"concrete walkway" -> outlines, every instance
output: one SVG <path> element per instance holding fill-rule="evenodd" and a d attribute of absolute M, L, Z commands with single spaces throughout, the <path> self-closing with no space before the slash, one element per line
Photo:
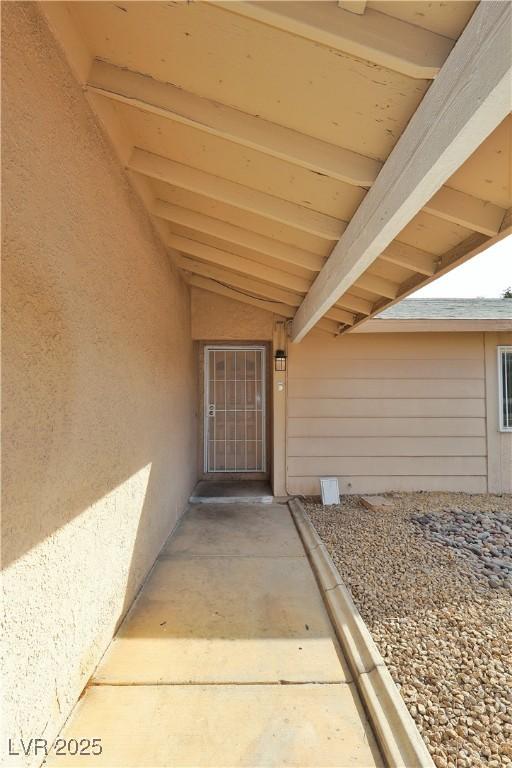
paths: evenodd
<path fill-rule="evenodd" d="M 61 736 L 65 738 L 100 737 L 103 750 L 100 756 L 55 757 L 50 765 L 88 765 L 130 768 L 134 766 L 208 768 L 289 766 L 342 768 L 382 766 L 381 757 L 336 639 L 308 561 L 286 504 L 243 504 L 193 505 L 160 555 L 151 576 L 115 638 Z"/>

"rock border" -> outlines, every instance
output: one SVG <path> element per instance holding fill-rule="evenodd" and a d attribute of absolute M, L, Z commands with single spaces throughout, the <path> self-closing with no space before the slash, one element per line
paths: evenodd
<path fill-rule="evenodd" d="M 386 762 L 389 768 L 435 768 L 434 763 L 413 719 L 394 682 L 377 647 L 336 567 L 299 499 L 292 499 L 287 503 L 320 587 L 341 647 L 346 657 L 355 682 Z"/>

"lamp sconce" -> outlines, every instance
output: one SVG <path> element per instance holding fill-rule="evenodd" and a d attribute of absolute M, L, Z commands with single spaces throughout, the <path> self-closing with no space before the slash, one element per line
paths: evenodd
<path fill-rule="evenodd" d="M 274 362 L 275 360 L 275 371 L 280 372 L 286 371 L 286 363 L 287 357 L 285 351 L 282 349 L 277 349 L 275 353 Z"/>

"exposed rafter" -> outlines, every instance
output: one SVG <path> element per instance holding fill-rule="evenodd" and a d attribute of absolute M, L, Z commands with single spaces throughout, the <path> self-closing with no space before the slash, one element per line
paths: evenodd
<path fill-rule="evenodd" d="M 505 213 L 504 209 L 496 205 L 461 192 L 444 186 L 424 205 L 424 210 L 438 217 L 489 236 L 493 236 L 499 232 Z"/>
<path fill-rule="evenodd" d="M 221 220 L 160 200 L 156 200 L 152 210 L 153 215 L 173 223 L 219 239 L 269 256 L 309 270 L 313 273 L 318 273 L 326 260 L 318 255 L 290 245 L 241 228 Z M 435 272 L 435 256 L 395 239 L 379 257 L 385 261 L 431 277 Z M 359 305 L 353 308 L 360 312 L 363 300 L 360 300 Z"/>
<path fill-rule="evenodd" d="M 219 265 L 224 267 L 278 286 L 284 286 L 299 293 L 304 293 L 309 289 L 310 281 L 306 279 L 266 265 L 261 261 L 254 261 L 185 237 L 169 234 L 167 238 L 167 243 L 171 248 L 204 261 Z"/>
<path fill-rule="evenodd" d="M 293 322 L 292 339 L 298 342 L 338 299 L 369 267 L 397 235 L 445 182 L 509 113 L 512 107 L 512 39 L 510 35 L 512 20 L 512 4 L 491 0 L 479 5 L 440 74 L 428 91 L 385 164 L 377 180 L 359 207 L 340 241 L 334 249 L 298 311 Z"/>
<path fill-rule="evenodd" d="M 198 288 L 228 297 L 234 300 L 247 303 L 273 313 L 279 314 L 287 318 L 292 318 L 295 310 L 293 306 L 280 302 L 260 298 L 255 295 L 251 295 L 230 286 L 208 278 L 195 274 L 191 274 L 188 279 L 189 284 Z"/>
<path fill-rule="evenodd" d="M 343 10 L 348 11 L 360 15 L 364 14 L 366 9 L 366 0 L 338 0 L 338 7 Z"/>
<path fill-rule="evenodd" d="M 365 273 L 358 278 L 353 285 L 375 294 L 377 296 L 385 296 L 389 298 L 395 298 L 398 293 L 399 286 L 391 281 L 374 274 Z"/>
<path fill-rule="evenodd" d="M 104 97 L 223 138 L 354 186 L 369 188 L 374 182 L 382 166 L 381 162 L 239 111 L 233 108 L 190 93 L 169 83 L 160 82 L 149 77 L 96 59 L 89 74 L 87 88 L 88 94 Z M 505 210 L 500 207 L 450 188 L 444 187 L 429 201 L 425 209 L 431 214 L 491 236 L 497 233 Z"/>
<path fill-rule="evenodd" d="M 156 200 L 152 210 L 153 215 L 175 224 L 209 235 L 230 244 L 234 244 L 311 271 L 317 274 L 325 261 L 323 257 L 290 245 L 241 228 L 221 220 L 160 200 Z M 430 276 L 434 274 L 436 257 L 417 248 L 395 240 L 380 256 L 381 260 Z M 347 307 L 356 311 L 368 314 L 372 306 L 365 306 L 365 301 L 349 295 L 346 300 L 351 304 Z"/>
<path fill-rule="evenodd" d="M 375 304 L 370 314 L 370 318 L 381 312 L 386 308 L 402 300 L 419 288 L 442 276 L 487 249 L 492 245 L 508 237 L 512 238 L 512 209 L 509 210 L 499 234 L 490 239 L 479 233 L 475 233 L 455 247 L 438 257 L 436 274 L 426 280 L 420 275 L 413 276 L 399 286 L 398 296 L 393 300 L 382 299 Z M 354 325 L 354 330 L 368 319 L 362 317 Z M 503 262 L 509 255 L 503 252 Z"/>
<path fill-rule="evenodd" d="M 157 200 L 152 210 L 154 215 L 173 223 L 219 239 L 227 242 L 232 243 L 309 270 L 313 273 L 319 272 L 325 260 L 320 256 L 271 238 L 241 228 L 231 224 L 179 206 L 161 200 Z"/>
<path fill-rule="evenodd" d="M 352 326 L 355 322 L 356 318 L 354 314 L 350 313 L 336 307 L 332 307 L 329 311 L 325 316 L 326 318 L 331 319 L 348 326 Z"/>
<path fill-rule="evenodd" d="M 367 315 L 371 314 L 373 307 L 373 303 L 367 300 L 349 293 L 347 293 L 342 296 L 334 306 L 346 309 L 355 312 L 356 314 Z"/>
<path fill-rule="evenodd" d="M 394 240 L 380 255 L 380 259 L 388 262 L 422 274 L 422 275 L 431 276 L 436 272 L 436 257 L 429 253 L 422 251 L 407 244 Z"/>
<path fill-rule="evenodd" d="M 450 271 L 489 247 L 493 243 L 503 239 L 507 234 L 506 230 L 493 238 L 488 238 L 479 233 L 475 233 L 457 246 L 439 257 L 439 266 L 435 275 L 426 280 L 422 275 L 414 275 L 400 285 L 396 298 L 392 300 L 382 299 L 375 304 L 369 318 L 361 318 L 353 325 L 354 329 L 359 327 L 362 323 L 416 291 L 419 287 L 427 284 Z"/>
<path fill-rule="evenodd" d="M 434 79 L 453 47 L 453 41 L 443 36 L 381 13 L 368 9 L 363 16 L 343 10 L 333 3 L 323 2 L 297 2 L 293 0 L 286 2 L 269 2 L 262 0 L 251 2 L 241 2 L 234 0 L 223 2 L 215 0 L 214 4 L 230 11 L 348 54 L 418 79 Z"/>
<path fill-rule="evenodd" d="M 509 208 L 506 212 L 501 225 L 500 233 L 504 233 L 504 232 L 508 234 L 512 228 L 512 208 Z"/>
<path fill-rule="evenodd" d="M 264 302 L 285 303 L 288 309 L 300 306 L 309 274 L 313 277 L 325 265 L 325 254 L 346 228 L 345 223 L 302 205 L 265 193 L 152 154 L 154 167 L 129 174 L 132 183 L 153 216 L 155 226 L 167 245 L 170 221 L 176 237 L 183 235 L 201 249 L 201 256 L 176 258 L 179 266 L 194 264 L 199 279 L 230 283 L 241 290 L 262 292 Z M 267 120 L 227 105 L 198 95 L 202 90 L 192 93 L 164 81 L 165 70 L 154 70 L 155 78 L 95 59 L 101 52 L 87 49 L 69 4 L 41 2 L 40 6 L 85 90 L 86 97 L 109 136 L 124 166 L 130 168 L 135 134 L 128 109 L 119 109 L 117 103 L 175 122 L 357 187 L 372 188 L 383 163 L 273 122 L 271 111 Z M 265 36 L 270 25 L 288 33 L 274 38 L 286 41 L 289 32 L 343 52 L 349 65 L 351 54 L 417 77 L 433 77 L 453 42 L 368 7 L 363 15 L 365 0 L 341 0 L 337 3 L 227 3 L 229 11 L 244 14 L 268 26 L 257 23 L 250 27 Z M 357 315 L 357 323 L 434 278 L 490 244 L 498 230 L 502 236 L 512 220 L 505 209 L 448 187 L 441 187 L 421 208 L 429 214 L 477 232 L 454 252 L 438 257 L 393 239 L 348 285 L 338 284 L 344 291 L 324 317 L 347 324 Z M 261 216 L 262 231 L 282 231 L 269 222 L 274 221 L 298 231 L 289 233 L 291 241 L 301 246 L 302 232 L 312 252 L 259 234 Z M 476 67 L 476 56 L 467 71 L 491 68 L 500 46 L 493 42 Z M 177 205 L 156 200 L 152 179 L 163 179 Z M 385 265 L 393 264 L 415 273 L 399 285 L 394 275 L 402 272 Z M 379 213 L 388 214 L 388 202 L 395 203 L 396 188 L 390 189 L 391 198 L 385 197 Z M 460 121 L 451 119 L 447 109 L 446 127 L 456 135 Z M 211 246 L 196 241 L 203 239 L 213 244 L 216 260 L 206 261 L 205 254 Z M 218 266 L 218 253 L 229 259 L 230 267 Z M 150 154 L 142 151 L 137 160 L 144 164 Z M 239 211 L 227 210 L 229 222 L 216 218 L 226 214 L 226 205 Z M 447 46 L 443 55 L 435 43 L 436 39 Z M 458 94 L 459 80 L 452 80 L 452 92 Z M 367 269 L 377 257 L 381 269 Z M 284 283 L 267 282 L 280 274 Z M 222 91 L 217 91 L 215 98 L 225 99 Z M 498 4 L 488 1 L 485 11 Z M 450 111 L 459 111 L 455 99 Z M 486 45 L 484 30 L 479 43 Z M 432 43 L 422 49 L 421 40 Z M 242 272 L 248 265 L 253 274 Z M 433 53 L 440 60 L 427 59 Z M 470 90 L 465 83 L 467 102 Z M 139 140 L 144 147 L 144 133 Z"/>
<path fill-rule="evenodd" d="M 180 268 L 197 276 L 198 280 L 203 279 L 209 280 L 224 288 L 244 293 L 259 302 L 271 303 L 274 311 L 283 313 L 287 316 L 292 317 L 296 308 L 300 303 L 302 297 L 273 285 L 262 282 L 256 278 L 245 276 L 222 267 L 215 263 L 206 263 L 184 256 L 177 256 L 176 263 Z M 356 322 L 356 314 L 334 306 L 325 316 L 328 320 L 332 320 L 339 324 L 350 326 Z"/>
<path fill-rule="evenodd" d="M 349 184 L 361 187 L 369 187 L 377 176 L 382 164 L 378 161 L 230 107 L 188 92 L 170 83 L 164 83 L 144 75 L 100 61 L 95 61 L 89 74 L 87 87 L 88 91 L 211 134 L 289 162 L 317 173 L 321 173 Z"/>
<path fill-rule="evenodd" d="M 135 148 L 128 166 L 129 170 L 222 202 L 288 225 L 330 241 L 337 240 L 346 227 L 346 223 L 328 215 L 208 173 L 143 150 Z"/>
<path fill-rule="evenodd" d="M 318 272 L 325 260 L 321 257 L 286 244 L 240 228 L 225 222 L 194 211 L 170 204 L 165 201 L 156 200 L 153 210 L 153 214 L 176 224 L 216 237 L 229 243 L 234 243 L 280 260 Z M 372 303 L 357 296 L 347 293 L 340 298 L 336 305 L 337 308 L 358 314 L 369 315 L 372 310 Z M 412 247 L 403 245 L 404 251 L 416 251 Z"/>
<path fill-rule="evenodd" d="M 248 276 L 222 267 L 213 263 L 203 262 L 186 256 L 178 255 L 175 260 L 178 267 L 186 271 L 206 277 L 225 285 L 233 286 L 249 294 L 276 302 L 296 307 L 300 304 L 302 297 L 297 294 L 280 287 L 265 283 L 252 276 Z"/>
<path fill-rule="evenodd" d="M 254 306 L 269 312 L 280 315 L 289 319 L 293 316 L 294 308 L 285 304 L 265 300 L 248 294 L 206 278 L 191 274 L 188 280 L 189 284 L 193 286 L 231 299 L 239 302 Z M 318 329 L 337 335 L 340 331 L 340 325 L 347 325 L 346 320 L 339 320 L 330 313 L 318 324 Z M 350 317 L 351 325 L 354 319 Z"/>

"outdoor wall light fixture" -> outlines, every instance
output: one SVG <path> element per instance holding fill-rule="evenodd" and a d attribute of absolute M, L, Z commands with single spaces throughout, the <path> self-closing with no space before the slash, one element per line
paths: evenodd
<path fill-rule="evenodd" d="M 286 371 L 286 355 L 285 351 L 281 349 L 277 349 L 275 353 L 275 371 Z"/>

